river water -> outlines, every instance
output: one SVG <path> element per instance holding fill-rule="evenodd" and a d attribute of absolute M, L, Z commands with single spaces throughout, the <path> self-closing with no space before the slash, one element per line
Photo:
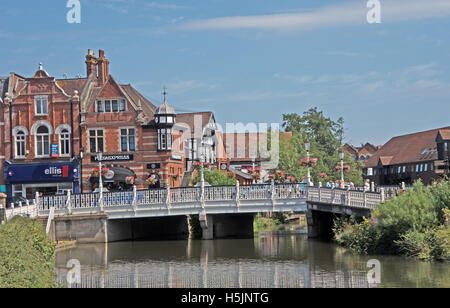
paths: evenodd
<path fill-rule="evenodd" d="M 308 239 L 306 233 L 299 231 L 290 232 L 265 232 L 256 234 L 254 239 L 237 239 L 206 241 L 188 240 L 183 241 L 133 242 L 87 245 L 82 245 L 58 252 L 56 261 L 58 282 L 66 286 L 87 288 L 93 287 L 186 288 L 276 288 L 280 287 L 301 288 L 321 288 L 348 287 L 352 288 L 383 287 L 450 287 L 450 265 L 446 263 L 431 263 L 391 256 L 360 256 L 331 243 Z M 367 275 L 371 268 L 367 267 L 367 262 L 372 259 L 380 261 L 380 283 L 368 284 Z M 80 264 L 81 279 L 77 280 L 75 265 Z"/>

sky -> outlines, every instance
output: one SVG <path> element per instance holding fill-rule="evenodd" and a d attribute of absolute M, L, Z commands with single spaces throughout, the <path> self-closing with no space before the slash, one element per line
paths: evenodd
<path fill-rule="evenodd" d="M 84 60 L 88 49 L 103 49 L 110 62 L 110 72 L 119 83 L 132 85 L 157 106 L 162 102 L 162 89 L 165 85 L 169 91 L 168 102 L 179 112 L 213 111 L 218 122 L 225 128 L 225 123 L 282 123 L 282 114 L 304 112 L 314 106 L 335 120 L 343 116 L 346 130 L 345 141 L 357 145 L 367 142 L 382 144 L 396 136 L 450 125 L 450 0 L 381 0 L 381 23 L 367 23 L 368 0 L 329 1 L 321 0 L 81 0 L 81 23 L 67 23 L 67 0 L 1 0 L 0 5 L 0 77 L 15 72 L 24 76 L 32 76 L 41 61 L 45 70 L 54 77 L 86 75 Z"/>

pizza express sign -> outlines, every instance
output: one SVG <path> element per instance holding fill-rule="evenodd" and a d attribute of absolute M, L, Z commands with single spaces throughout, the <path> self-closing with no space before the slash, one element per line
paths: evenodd
<path fill-rule="evenodd" d="M 104 162 L 116 162 L 129 161 L 133 161 L 134 159 L 134 155 L 130 154 L 123 154 L 119 155 L 103 155 L 101 161 Z M 91 156 L 91 161 L 92 163 L 96 163 L 99 162 L 98 156 L 94 155 L 96 156 Z"/>

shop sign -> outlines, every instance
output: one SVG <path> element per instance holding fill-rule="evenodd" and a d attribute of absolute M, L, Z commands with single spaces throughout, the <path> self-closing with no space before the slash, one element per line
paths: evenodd
<path fill-rule="evenodd" d="M 114 162 L 133 161 L 134 159 L 134 155 L 130 154 L 120 154 L 118 155 L 102 155 L 101 161 L 104 162 Z M 91 162 L 94 163 L 98 163 L 99 161 L 99 159 L 97 155 L 93 156 L 91 156 Z"/>

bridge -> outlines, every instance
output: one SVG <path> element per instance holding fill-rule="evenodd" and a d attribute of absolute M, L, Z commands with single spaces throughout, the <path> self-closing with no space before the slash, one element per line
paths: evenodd
<path fill-rule="evenodd" d="M 387 198 L 382 188 L 380 192 L 368 192 L 357 190 L 347 190 L 318 187 L 308 187 L 301 184 L 272 184 L 242 186 L 194 187 L 173 188 L 150 190 L 136 190 L 121 192 L 84 194 L 36 197 L 34 204 L 24 208 L 20 207 L 6 210 L 7 220 L 16 215 L 25 215 L 47 221 L 47 232 L 53 231 L 54 240 L 78 239 L 85 237 L 90 242 L 118 241 L 152 235 L 156 237 L 163 234 L 171 236 L 184 235 L 190 227 L 195 229 L 196 219 L 201 228 L 203 240 L 220 237 L 253 235 L 253 216 L 258 213 L 290 212 L 307 213 L 310 237 L 320 236 L 324 228 L 322 221 L 326 215 L 330 220 L 330 214 L 368 216 L 373 209 Z M 186 216 L 194 218 L 186 223 Z"/>

